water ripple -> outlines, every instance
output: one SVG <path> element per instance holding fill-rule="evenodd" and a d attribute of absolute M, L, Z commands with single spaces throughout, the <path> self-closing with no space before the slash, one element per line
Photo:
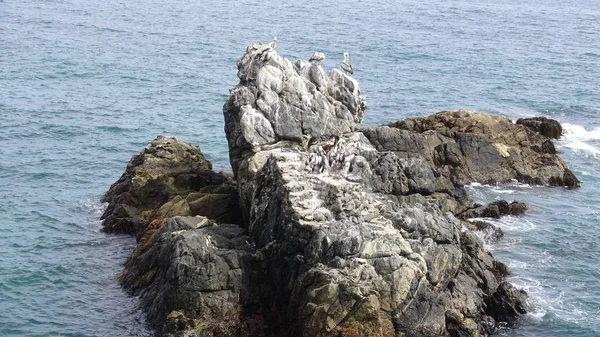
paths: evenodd
<path fill-rule="evenodd" d="M 505 239 L 489 248 L 512 267 L 515 282 L 530 288 L 539 309 L 515 328 L 501 331 L 506 336 L 600 336 L 598 275 L 599 227 L 600 139 L 593 136 L 600 126 L 599 56 L 600 8 L 597 1 L 458 1 L 437 3 L 409 0 L 400 3 L 380 0 L 311 2 L 310 6 L 294 1 L 186 1 L 174 0 L 149 4 L 138 0 L 92 2 L 84 0 L 0 0 L 0 47 L 3 56 L 0 71 L 0 159 L 0 301 L 0 336 L 145 336 L 149 334 L 135 298 L 127 297 L 114 279 L 135 243 L 133 238 L 100 234 L 101 195 L 122 173 L 127 161 L 157 135 L 172 135 L 198 144 L 217 170 L 230 171 L 221 110 L 230 89 L 237 83 L 235 63 L 248 43 L 279 37 L 278 51 L 291 58 L 306 58 L 316 50 L 326 53 L 325 68 L 337 67 L 343 51 L 348 51 L 370 108 L 364 124 L 371 125 L 452 108 L 471 108 L 515 118 L 542 114 L 565 123 L 567 134 L 556 147 L 585 185 L 578 191 L 520 186 L 472 187 L 473 196 L 480 201 L 514 199 L 529 202 L 531 211 L 523 218 L 507 218 L 497 223 L 506 233 Z M 264 18 L 261 25 L 251 22 L 256 17 Z"/>

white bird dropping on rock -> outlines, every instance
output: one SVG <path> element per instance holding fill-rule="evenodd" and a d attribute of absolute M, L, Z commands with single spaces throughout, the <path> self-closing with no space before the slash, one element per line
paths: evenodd
<path fill-rule="evenodd" d="M 353 74 L 353 68 L 350 63 L 349 58 L 349 53 L 345 52 L 344 53 L 344 59 L 341 64 L 341 68 L 346 72 L 350 74 Z"/>

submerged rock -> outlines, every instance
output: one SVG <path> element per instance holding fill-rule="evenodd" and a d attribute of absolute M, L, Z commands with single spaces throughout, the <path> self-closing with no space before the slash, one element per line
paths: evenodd
<path fill-rule="evenodd" d="M 525 203 L 514 201 L 510 203 L 504 200 L 499 200 L 493 202 L 486 206 L 480 205 L 474 205 L 475 207 L 461 213 L 457 215 L 460 219 L 481 218 L 483 217 L 499 219 L 501 216 L 510 215 L 516 216 L 521 215 L 527 210 L 527 206 Z"/>
<path fill-rule="evenodd" d="M 503 238 L 504 234 L 501 228 L 494 225 L 489 222 L 485 221 L 475 220 L 477 221 L 468 221 L 464 223 L 464 226 L 469 229 L 477 232 L 484 242 L 490 243 L 498 241 Z"/>

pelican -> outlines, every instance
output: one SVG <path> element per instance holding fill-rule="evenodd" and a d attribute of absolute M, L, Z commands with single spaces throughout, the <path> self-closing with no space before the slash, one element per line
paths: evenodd
<path fill-rule="evenodd" d="M 319 52 L 315 52 L 311 57 L 309 60 L 310 63 L 318 65 L 325 59 L 325 57 L 324 53 Z"/>
<path fill-rule="evenodd" d="M 275 49 L 276 47 L 277 41 L 277 37 L 275 36 L 273 40 L 269 45 L 271 48 Z"/>
<path fill-rule="evenodd" d="M 349 53 L 345 52 L 344 53 L 344 59 L 341 64 L 341 68 L 346 72 L 350 74 L 353 74 L 353 68 L 350 63 L 349 58 Z"/>

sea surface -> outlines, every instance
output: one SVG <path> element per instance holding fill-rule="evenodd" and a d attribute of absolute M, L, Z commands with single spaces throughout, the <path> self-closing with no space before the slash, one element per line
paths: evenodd
<path fill-rule="evenodd" d="M 495 222 L 505 231 L 505 240 L 487 245 L 494 255 L 511 266 L 513 283 L 529 291 L 532 310 L 515 327 L 501 330 L 498 335 L 531 337 L 566 336 L 600 336 L 600 63 L 600 0 L 475 0 L 465 1 L 377 0 L 281 1 L 249 0 L 156 0 L 0 0 L 0 336 L 147 336 L 151 334 L 134 298 L 125 294 L 115 279 L 136 241 L 128 236 L 100 233 L 101 196 L 122 173 L 128 160 L 157 135 L 173 135 L 198 145 L 218 170 L 230 171 L 221 110 L 229 91 L 237 82 L 235 63 L 251 42 L 269 43 L 276 34 L 279 41 L 277 50 L 289 59 L 308 58 L 315 50 L 326 53 L 325 69 L 336 68 L 347 50 L 370 108 L 363 124 L 374 125 L 449 109 L 473 109 L 514 118 L 542 115 L 561 120 L 567 132 L 556 148 L 584 184 L 577 190 L 520 185 L 468 187 L 478 202 L 502 199 L 526 201 L 531 207 L 525 216 Z"/>

